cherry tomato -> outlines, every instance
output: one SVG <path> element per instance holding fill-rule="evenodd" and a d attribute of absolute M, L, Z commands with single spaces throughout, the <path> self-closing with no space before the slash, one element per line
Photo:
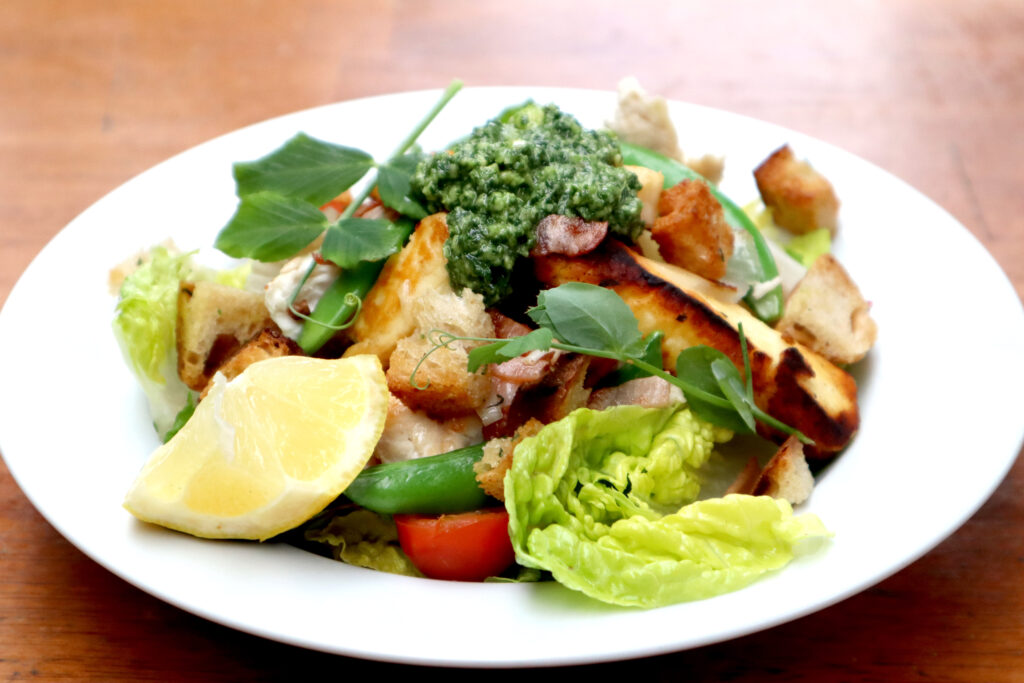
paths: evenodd
<path fill-rule="evenodd" d="M 435 515 L 401 514 L 394 515 L 401 547 L 416 567 L 428 578 L 462 581 L 481 581 L 487 577 L 497 575 L 513 563 L 515 556 L 508 533 L 508 515 L 504 508 L 489 508 L 467 513 Z"/>

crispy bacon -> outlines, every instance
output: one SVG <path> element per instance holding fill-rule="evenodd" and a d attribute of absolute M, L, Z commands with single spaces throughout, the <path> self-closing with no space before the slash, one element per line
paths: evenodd
<path fill-rule="evenodd" d="M 571 257 L 589 253 L 598 247 L 607 235 L 608 227 L 607 222 L 588 222 L 581 218 L 558 215 L 549 215 L 541 220 L 537 227 L 537 243 L 531 251 L 531 256 L 543 256 L 553 254 L 558 254 Z"/>

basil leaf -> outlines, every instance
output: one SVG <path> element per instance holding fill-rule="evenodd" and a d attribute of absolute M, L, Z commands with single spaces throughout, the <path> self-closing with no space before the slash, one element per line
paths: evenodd
<path fill-rule="evenodd" d="M 273 191 L 306 201 L 319 207 L 350 187 L 371 169 L 374 162 L 371 156 L 360 150 L 329 143 L 313 138 L 300 132 L 275 151 L 255 161 L 236 163 L 233 168 L 239 198 L 262 191 Z"/>
<path fill-rule="evenodd" d="M 546 328 L 541 328 L 524 335 L 492 343 L 472 349 L 469 353 L 469 371 L 474 372 L 482 366 L 493 363 L 500 363 L 534 350 L 549 350 L 554 337 L 551 330 Z"/>
<path fill-rule="evenodd" d="M 273 192 L 259 192 L 242 198 L 234 215 L 216 237 L 215 247 L 227 254 L 239 258 L 247 257 L 262 261 L 271 262 L 291 257 L 318 237 L 329 225 L 328 220 L 318 208 L 301 200 L 284 196 Z"/>
<path fill-rule="evenodd" d="M 339 221 L 328 228 L 321 250 L 322 256 L 344 269 L 353 267 L 361 261 L 377 261 L 386 258 L 400 249 L 407 233 L 394 223 L 383 219 L 347 218 Z"/>
<path fill-rule="evenodd" d="M 410 198 L 411 192 L 411 175 L 415 168 L 415 162 L 410 167 L 408 159 L 410 155 L 398 158 L 378 168 L 377 188 L 382 202 L 387 206 L 403 214 L 418 220 L 426 217 L 428 213 L 424 207 L 416 201 Z"/>
<path fill-rule="evenodd" d="M 614 291 L 586 283 L 570 282 L 542 292 L 538 295 L 538 306 L 528 311 L 528 315 L 537 323 L 551 328 L 560 342 L 567 344 L 637 357 L 643 352 L 643 341 L 636 318 L 624 300 Z"/>
<path fill-rule="evenodd" d="M 735 403 L 724 393 L 712 367 L 714 361 L 723 360 L 731 366 L 731 362 L 721 351 L 704 345 L 684 349 L 677 357 L 676 377 L 684 383 L 696 388 L 698 393 L 680 386 L 689 405 L 696 415 L 709 422 L 742 433 L 751 433 L 752 429 L 737 411 Z M 729 407 L 716 405 L 706 400 L 701 394 L 705 394 L 730 401 Z"/>

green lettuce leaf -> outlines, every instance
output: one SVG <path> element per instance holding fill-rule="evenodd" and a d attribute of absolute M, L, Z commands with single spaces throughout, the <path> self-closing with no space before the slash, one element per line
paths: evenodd
<path fill-rule="evenodd" d="M 187 402 L 187 389 L 177 376 L 175 337 L 179 283 L 191 273 L 190 254 L 174 254 L 164 247 L 158 246 L 151 250 L 150 259 L 125 278 L 120 290 L 113 327 L 117 339 L 127 363 L 138 379 L 146 395 L 154 425 L 158 433 L 164 434 L 171 428 L 178 413 Z"/>
<path fill-rule="evenodd" d="M 304 535 L 307 540 L 332 545 L 335 559 L 354 565 L 392 573 L 413 576 L 422 576 L 405 554 L 400 550 L 396 527 L 389 517 L 385 517 L 366 509 L 359 509 L 350 513 L 333 517 L 325 528 L 307 530 Z"/>
<path fill-rule="evenodd" d="M 785 250 L 805 267 L 810 268 L 819 256 L 830 253 L 831 247 L 831 234 L 827 228 L 820 228 L 808 233 L 794 237 L 785 245 Z"/>
<path fill-rule="evenodd" d="M 692 502 L 699 492 L 699 468 L 708 460 L 715 445 L 732 437 L 728 431 L 703 422 L 685 408 L 648 409 L 633 405 L 598 412 L 582 409 L 544 428 L 538 435 L 519 444 L 505 483 L 506 505 L 510 515 L 510 533 L 519 565 L 550 571 L 557 581 L 594 598 L 618 605 L 652 607 L 705 598 L 734 590 L 791 561 L 798 541 L 828 533 L 814 515 L 793 516 L 789 503 L 771 498 L 736 495 Z"/>

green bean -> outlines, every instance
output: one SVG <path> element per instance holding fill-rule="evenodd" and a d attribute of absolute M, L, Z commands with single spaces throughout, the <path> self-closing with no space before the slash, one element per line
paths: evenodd
<path fill-rule="evenodd" d="M 416 513 L 423 514 L 440 514 L 464 512 L 484 507 L 489 499 L 477 483 L 473 466 L 483 456 L 483 443 L 446 453 L 407 461 L 379 465 L 365 469 L 346 489 L 345 496 L 362 507 L 384 514 Z"/>

